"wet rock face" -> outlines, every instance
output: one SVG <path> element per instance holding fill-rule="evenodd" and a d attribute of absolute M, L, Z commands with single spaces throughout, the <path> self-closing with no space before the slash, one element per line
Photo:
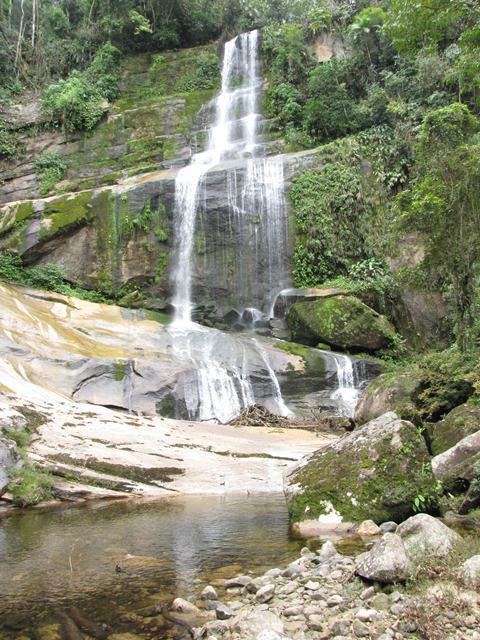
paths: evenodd
<path fill-rule="evenodd" d="M 21 464 L 21 459 L 17 448 L 15 442 L 5 437 L 0 436 L 0 497 L 6 491 L 9 480 L 9 469 L 14 466 Z"/>
<path fill-rule="evenodd" d="M 295 521 L 336 512 L 346 520 L 351 522 L 371 519 L 378 523 L 388 520 L 400 521 L 412 514 L 412 505 L 416 494 L 430 495 L 433 485 L 428 452 L 425 442 L 412 423 L 400 419 L 393 413 L 386 413 L 311 456 L 307 463 L 294 471 L 287 478 L 286 491 L 290 514 Z"/>
<path fill-rule="evenodd" d="M 353 296 L 340 295 L 312 301 L 297 303 L 291 306 L 286 313 L 286 319 L 294 340 L 313 345 L 323 341 L 334 347 L 349 350 L 360 350 L 375 351 L 388 346 L 395 335 L 395 330 L 388 320 Z"/>

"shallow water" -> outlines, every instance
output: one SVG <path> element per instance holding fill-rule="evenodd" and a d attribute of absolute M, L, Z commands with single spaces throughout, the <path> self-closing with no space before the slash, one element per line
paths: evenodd
<path fill-rule="evenodd" d="M 68 506 L 52 510 L 32 511 L 0 519 L 0 638 L 37 638 L 41 640 L 56 640 L 60 631 L 65 639 L 64 615 L 73 606 L 93 623 L 109 625 L 109 633 L 130 632 L 145 638 L 169 638 L 182 631 L 171 628 L 153 608 L 163 601 L 179 596 L 185 597 L 198 595 L 206 583 L 220 584 L 223 579 L 249 571 L 256 573 L 288 562 L 298 556 L 302 543 L 290 538 L 288 516 L 283 495 L 263 497 L 202 497 L 156 502 L 134 501 L 86 506 Z"/>

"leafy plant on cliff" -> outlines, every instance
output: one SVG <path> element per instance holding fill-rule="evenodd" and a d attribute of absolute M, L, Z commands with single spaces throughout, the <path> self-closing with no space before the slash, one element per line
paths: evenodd
<path fill-rule="evenodd" d="M 38 157 L 35 161 L 35 170 L 40 183 L 39 191 L 41 196 L 47 195 L 63 177 L 67 168 L 67 166 L 58 153 L 53 152 L 49 153 L 47 152 Z"/>

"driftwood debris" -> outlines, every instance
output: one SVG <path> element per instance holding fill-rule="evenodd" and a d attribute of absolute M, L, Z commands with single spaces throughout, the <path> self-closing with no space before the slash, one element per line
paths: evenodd
<path fill-rule="evenodd" d="M 263 406 L 259 405 L 252 405 L 243 410 L 238 416 L 228 423 L 233 426 L 302 429 L 317 432 L 341 433 L 352 430 L 354 426 L 352 419 L 348 417 L 322 413 L 318 413 L 312 410 L 311 416 L 298 418 L 288 418 L 276 415 Z"/>

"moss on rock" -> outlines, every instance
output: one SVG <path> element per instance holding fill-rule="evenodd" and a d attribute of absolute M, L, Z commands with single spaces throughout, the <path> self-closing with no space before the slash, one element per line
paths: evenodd
<path fill-rule="evenodd" d="M 388 411 L 393 411 L 400 417 L 411 421 L 417 424 L 419 420 L 418 410 L 415 403 L 415 398 L 421 389 L 421 379 L 410 372 L 399 373 L 395 372 L 387 372 L 374 379 L 367 387 L 355 410 L 355 422 L 360 425 L 378 417 Z"/>
<path fill-rule="evenodd" d="M 295 303 L 287 310 L 286 319 L 294 340 L 304 343 L 314 345 L 321 341 L 341 349 L 374 351 L 387 347 L 395 337 L 395 330 L 388 320 L 353 296 L 345 296 L 341 295 L 311 301 Z"/>
<path fill-rule="evenodd" d="M 414 500 L 419 495 L 423 496 L 427 504 L 434 506 L 434 484 L 428 451 L 422 435 L 412 423 L 401 420 L 393 413 L 387 413 L 334 443 L 314 453 L 305 465 L 293 471 L 289 478 L 287 497 L 290 514 L 294 521 L 317 517 L 330 511 L 332 507 L 347 521 L 359 521 L 371 519 L 378 523 L 389 520 L 401 521 L 414 513 Z"/>
<path fill-rule="evenodd" d="M 432 455 L 436 456 L 451 448 L 464 438 L 480 430 L 480 407 L 463 404 L 454 409 L 442 420 L 430 426 L 430 434 Z"/>

